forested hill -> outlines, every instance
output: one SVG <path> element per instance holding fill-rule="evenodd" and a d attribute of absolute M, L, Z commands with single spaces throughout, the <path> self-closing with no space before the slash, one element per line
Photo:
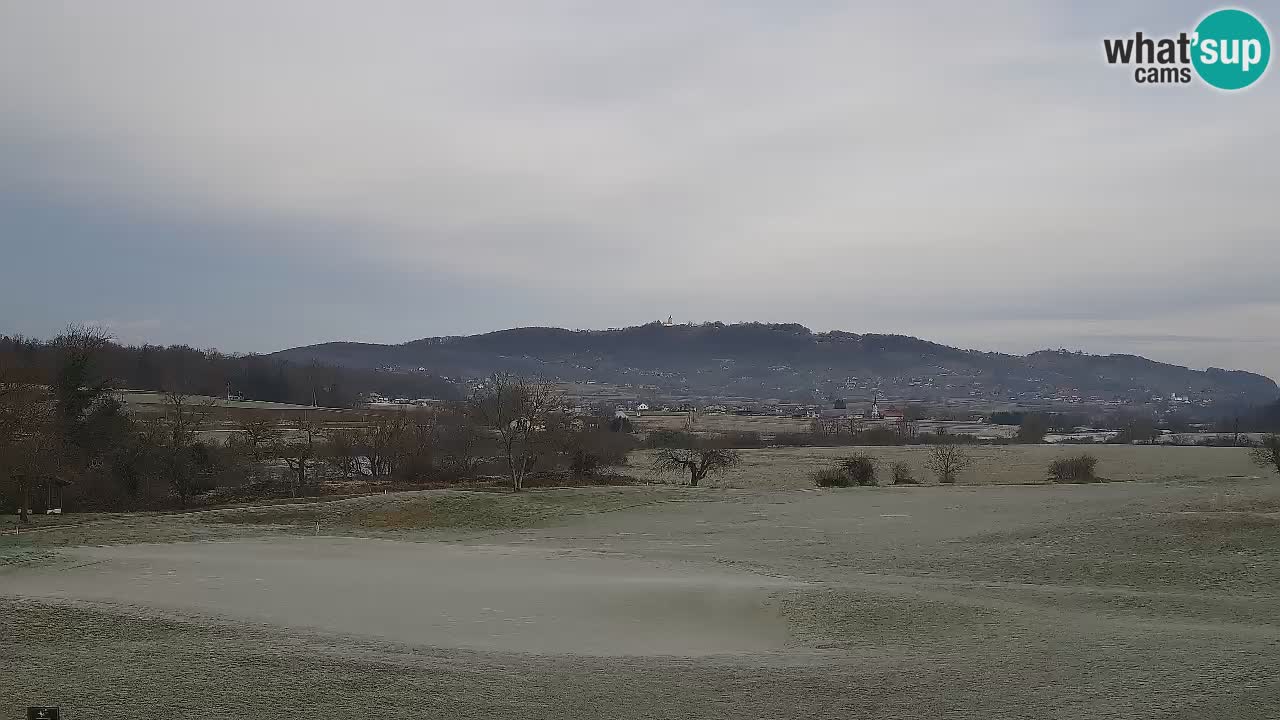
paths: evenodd
<path fill-rule="evenodd" d="M 471 336 L 427 338 L 396 345 L 337 342 L 294 348 L 274 355 L 300 364 L 314 361 L 353 368 L 396 368 L 452 377 L 479 377 L 499 370 L 562 380 L 608 382 L 645 386 L 669 395 L 755 397 L 799 400 L 860 395 L 877 391 L 889 397 L 931 400 L 962 397 L 1002 401 L 1060 397 L 1099 401 L 1189 397 L 1195 402 L 1265 403 L 1280 395 L 1275 382 L 1258 374 L 1212 368 L 1200 371 L 1129 355 L 1098 356 L 1064 351 L 1042 351 L 1023 356 L 960 349 L 907 336 L 840 332 L 815 333 L 800 324 L 735 324 L 667 325 L 655 323 L 629 328 L 595 331 L 534 327 L 513 329 Z"/>
<path fill-rule="evenodd" d="M 460 399 L 459 389 L 454 383 L 427 373 L 390 372 L 358 367 L 339 367 L 326 363 L 291 362 L 281 357 L 231 355 L 184 346 L 126 346 L 103 340 L 95 357 L 95 373 L 109 388 L 170 391 L 212 396 L 237 395 L 247 399 L 345 408 L 356 403 L 363 394 L 376 391 L 393 397 Z M 48 342 L 22 337 L 0 335 L 0 381 L 47 384 L 54 383 L 64 355 L 59 338 Z"/>

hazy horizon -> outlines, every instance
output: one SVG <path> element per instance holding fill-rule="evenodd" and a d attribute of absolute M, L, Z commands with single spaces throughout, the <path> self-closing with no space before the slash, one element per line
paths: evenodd
<path fill-rule="evenodd" d="M 7 257 L 0 267 L 0 330 L 49 338 L 69 323 L 103 324 L 123 342 L 177 343 L 259 353 L 337 339 L 391 343 L 533 325 L 604 328 L 661 320 L 797 322 L 814 329 L 910 335 L 954 346 L 1012 353 L 1062 347 L 1098 354 L 1127 353 L 1194 368 L 1213 366 L 1280 377 L 1280 289 L 1275 241 L 1280 209 L 1271 199 L 1280 159 L 1280 81 L 1270 76 L 1244 92 L 1217 92 L 1201 85 L 1142 86 L 1103 59 L 1102 39 L 1134 32 L 1177 34 L 1216 6 L 1190 2 L 926 4 L 889 8 L 821 1 L 780 5 L 719 2 L 620 5 L 560 0 L 489 7 L 453 2 L 188 4 L 129 0 L 105 5 L 10 3 L 0 8 L 0 231 Z"/>

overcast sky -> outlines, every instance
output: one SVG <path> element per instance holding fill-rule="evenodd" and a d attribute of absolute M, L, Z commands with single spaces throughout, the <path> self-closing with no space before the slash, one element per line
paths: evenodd
<path fill-rule="evenodd" d="M 391 342 L 528 325 L 605 328 L 662 319 L 799 322 L 816 329 L 906 333 L 961 346 L 1020 352 L 1046 347 L 1137 353 L 1182 364 L 1253 369 L 1280 378 L 1280 182 L 1280 80 L 1273 69 L 1254 88 L 1229 95 L 1200 85 L 1139 86 L 1129 70 L 1104 63 L 1101 38 L 1186 31 L 1216 5 L 1205 3 L 877 3 L 690 0 L 238 2 L 0 0 L 0 331 L 49 336 L 70 322 L 106 323 L 120 339 L 258 352 L 334 339 Z"/>

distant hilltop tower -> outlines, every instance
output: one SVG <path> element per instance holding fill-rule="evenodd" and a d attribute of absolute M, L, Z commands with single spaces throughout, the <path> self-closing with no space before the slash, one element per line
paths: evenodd
<path fill-rule="evenodd" d="M 667 328 L 673 326 L 673 316 L 669 315 L 667 319 L 664 324 Z"/>

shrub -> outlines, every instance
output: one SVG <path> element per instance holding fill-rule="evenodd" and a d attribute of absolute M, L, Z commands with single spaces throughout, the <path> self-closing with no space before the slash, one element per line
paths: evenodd
<path fill-rule="evenodd" d="M 628 460 L 628 453 L 640 446 L 638 440 L 632 435 L 625 433 L 601 432 L 583 433 L 578 447 L 596 455 L 600 459 L 600 467 L 614 467 L 626 465 Z"/>
<path fill-rule="evenodd" d="M 835 465 L 812 472 L 810 476 L 819 487 L 877 486 L 876 477 L 876 462 L 874 458 L 862 452 L 842 460 Z"/>
<path fill-rule="evenodd" d="M 625 466 L 628 461 L 628 453 L 637 447 L 638 443 L 634 435 L 601 430 L 599 431 L 583 431 L 569 435 L 563 451 L 570 475 L 576 478 L 587 478 L 594 477 L 606 468 Z"/>
<path fill-rule="evenodd" d="M 919 484 L 918 479 L 914 477 L 911 467 L 907 463 L 899 461 L 893 463 L 891 467 L 893 484 Z"/>
<path fill-rule="evenodd" d="M 806 432 L 779 432 L 774 435 L 773 444 L 778 446 L 793 447 L 811 446 L 816 444 L 814 434 Z"/>
<path fill-rule="evenodd" d="M 648 433 L 645 440 L 646 446 L 650 448 L 689 448 L 697 445 L 698 438 L 691 433 L 677 430 L 653 430 Z"/>
<path fill-rule="evenodd" d="M 847 474 L 840 467 L 828 467 L 810 473 L 810 478 L 814 480 L 815 484 L 820 487 L 848 487 L 851 483 Z"/>
<path fill-rule="evenodd" d="M 764 446 L 760 433 L 756 431 L 738 431 L 724 433 L 708 437 L 704 440 L 704 444 L 710 447 L 729 449 L 759 448 Z"/>
<path fill-rule="evenodd" d="M 773 444 L 779 446 L 804 447 L 824 447 L 845 446 L 853 444 L 851 436 L 847 434 L 820 432 L 781 432 L 774 435 Z"/>
<path fill-rule="evenodd" d="M 1049 464 L 1048 477 L 1051 482 L 1081 483 L 1100 482 L 1095 472 L 1098 461 L 1097 457 L 1089 454 L 1081 454 L 1081 455 L 1058 459 Z"/>
<path fill-rule="evenodd" d="M 594 476 L 601 466 L 601 460 L 600 456 L 593 452 L 582 449 L 578 449 L 572 452 L 570 459 L 569 468 L 571 476 L 577 478 L 582 478 Z"/>
<path fill-rule="evenodd" d="M 1280 474 L 1280 435 L 1273 433 L 1262 439 L 1260 443 L 1250 451 L 1252 461 L 1259 466 L 1268 469 L 1274 468 Z"/>
<path fill-rule="evenodd" d="M 858 453 L 841 461 L 839 467 L 847 476 L 851 484 L 861 486 L 876 486 L 876 462 L 874 458 L 864 453 Z"/>

